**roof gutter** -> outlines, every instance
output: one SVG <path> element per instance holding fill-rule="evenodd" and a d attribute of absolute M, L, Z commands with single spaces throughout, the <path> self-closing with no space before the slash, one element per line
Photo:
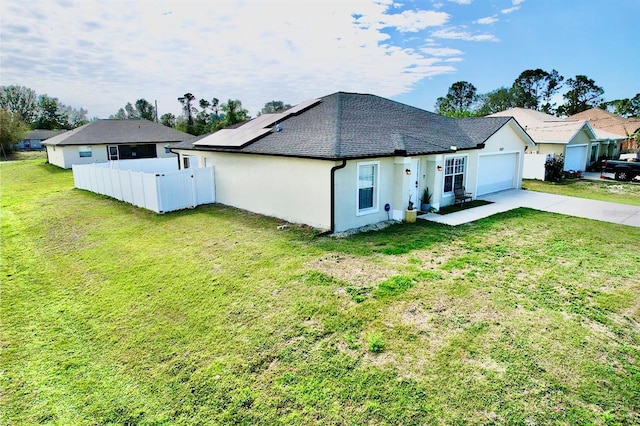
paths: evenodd
<path fill-rule="evenodd" d="M 345 168 L 347 163 L 347 159 L 342 159 L 342 163 L 338 165 L 331 168 L 331 176 L 330 183 L 331 187 L 330 192 L 331 192 L 330 196 L 331 200 L 330 205 L 330 230 L 321 233 L 316 236 L 324 236 L 329 235 L 334 233 L 335 229 L 335 173 L 337 170 Z"/>

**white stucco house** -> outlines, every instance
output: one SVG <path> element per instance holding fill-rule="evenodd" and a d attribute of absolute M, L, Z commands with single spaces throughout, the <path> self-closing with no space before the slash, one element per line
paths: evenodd
<path fill-rule="evenodd" d="M 100 163 L 115 160 L 150 158 L 175 157 L 170 151 L 171 146 L 179 142 L 192 138 L 193 136 L 148 120 L 117 120 L 109 119 L 95 121 L 45 140 L 43 144 L 46 148 L 48 160 L 50 163 L 66 169 L 71 168 L 75 164 L 81 164 Z"/>
<path fill-rule="evenodd" d="M 266 114 L 233 129 L 226 129 L 177 144 L 172 150 L 179 155 L 181 167 L 214 167 L 217 202 L 296 223 L 338 232 L 392 219 L 402 220 L 410 199 L 419 207 L 421 193 L 426 187 L 433 193 L 432 204 L 436 209 L 454 202 L 454 187 L 462 185 L 476 197 L 521 186 L 524 149 L 536 147 L 533 141 L 512 117 L 456 119 L 445 117 L 374 95 L 338 92 L 321 98 L 308 101 L 282 113 Z"/>
<path fill-rule="evenodd" d="M 564 159 L 564 171 L 585 171 L 587 167 L 597 162 L 600 157 L 612 157 L 618 153 L 618 144 L 624 139 L 619 136 L 602 130 L 594 130 L 587 121 L 583 120 L 564 119 L 526 108 L 512 108 L 507 110 L 492 114 L 487 117 L 513 117 L 525 130 L 535 142 L 537 148 L 527 152 L 548 155 L 562 155 Z"/>

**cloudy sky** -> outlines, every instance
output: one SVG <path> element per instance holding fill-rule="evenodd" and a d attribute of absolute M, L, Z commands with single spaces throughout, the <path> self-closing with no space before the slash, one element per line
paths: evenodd
<path fill-rule="evenodd" d="M 240 99 L 254 116 L 267 101 L 280 100 L 292 104 L 340 90 L 376 94 L 432 111 L 437 97 L 445 95 L 450 84 L 462 80 L 472 82 L 481 94 L 512 83 L 521 71 L 533 68 L 556 69 L 567 78 L 583 73 L 605 89 L 606 100 L 631 97 L 640 91 L 639 24 L 640 0 L 396 0 L 247 0 L 243 1 L 153 0 L 29 0 L 0 0 L 0 84 L 22 85 L 58 98 L 65 104 L 89 109 L 89 117 L 105 118 L 135 99 L 157 100 L 160 114 L 181 111 L 177 98 L 189 91 L 199 98 Z"/>

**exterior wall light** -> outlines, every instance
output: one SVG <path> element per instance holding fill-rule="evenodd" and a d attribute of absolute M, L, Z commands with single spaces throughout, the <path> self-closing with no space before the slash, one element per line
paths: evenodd
<path fill-rule="evenodd" d="M 406 175 L 411 175 L 411 171 L 410 169 L 406 169 L 405 172 Z"/>
<path fill-rule="evenodd" d="M 443 169 L 441 165 L 438 165 L 437 167 L 437 171 L 442 171 L 442 169 Z"/>

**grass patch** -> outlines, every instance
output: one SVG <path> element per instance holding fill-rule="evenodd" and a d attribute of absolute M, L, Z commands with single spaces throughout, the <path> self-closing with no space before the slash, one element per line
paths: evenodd
<path fill-rule="evenodd" d="M 564 180 L 558 183 L 534 180 L 523 180 L 523 189 L 535 191 L 576 197 L 611 202 L 640 206 L 640 185 L 638 185 L 622 182 L 611 182 L 580 179 L 574 180 Z"/>
<path fill-rule="evenodd" d="M 307 227 L 290 226 L 285 233 L 276 229 L 280 221 L 217 205 L 158 215 L 74 188 L 71 174 L 39 160 L 1 163 L 2 291 L 0 341 L 2 346 L 0 416 L 6 424 L 465 424 L 637 424 L 640 416 L 640 287 L 638 283 L 640 229 L 520 208 L 456 228 L 421 221 L 342 239 L 319 238 Z"/>
<path fill-rule="evenodd" d="M 472 201 L 459 204 L 451 205 L 440 208 L 437 213 L 438 214 L 444 215 L 468 209 L 485 205 L 493 203 L 485 200 L 472 200 Z"/>
<path fill-rule="evenodd" d="M 380 353 L 384 351 L 385 345 L 384 340 L 382 334 L 377 332 L 372 332 L 367 338 L 367 347 L 370 352 L 375 353 Z"/>
<path fill-rule="evenodd" d="M 15 151 L 11 153 L 5 158 L 4 156 L 0 156 L 0 161 L 11 161 L 34 160 L 38 160 L 47 158 L 46 150 L 39 151 Z"/>

